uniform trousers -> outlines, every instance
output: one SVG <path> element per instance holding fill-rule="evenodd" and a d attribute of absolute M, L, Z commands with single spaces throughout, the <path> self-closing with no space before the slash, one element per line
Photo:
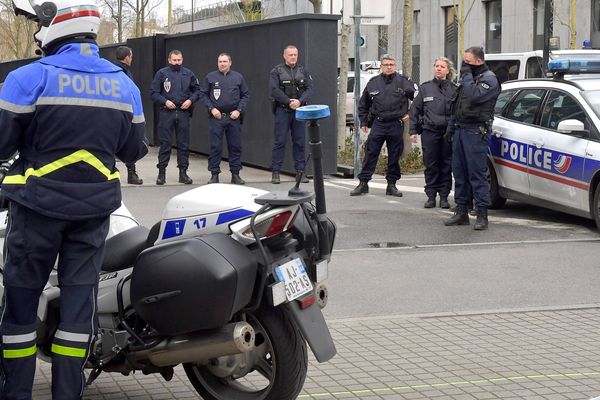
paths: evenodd
<path fill-rule="evenodd" d="M 52 358 L 52 399 L 69 400 L 82 399 L 85 381 L 83 369 L 88 357 L 93 337 L 97 332 L 96 304 L 98 281 L 109 224 L 109 216 L 84 220 L 70 221 L 56 219 L 45 216 L 11 201 L 5 246 L 4 281 L 5 288 L 0 323 L 2 357 L 0 389 L 0 400 L 31 400 L 36 361 L 36 338 L 40 331 L 36 331 L 37 311 L 40 296 L 58 257 L 58 283 L 60 288 L 59 307 L 59 318 L 57 326 L 47 325 L 48 330 L 44 334 L 52 338 L 50 351 Z"/>
<path fill-rule="evenodd" d="M 166 168 L 170 159 L 173 133 L 175 133 L 176 144 L 177 148 L 177 164 L 178 168 L 183 168 L 187 169 L 189 164 L 190 120 L 190 112 L 183 110 L 171 110 L 164 108 L 160 111 L 158 127 L 157 127 L 160 146 L 157 168 Z"/>
<path fill-rule="evenodd" d="M 468 207 L 473 197 L 475 199 L 475 208 L 489 208 L 491 204 L 489 192 L 489 187 L 486 174 L 487 166 L 488 140 L 486 136 L 482 135 L 479 126 L 461 126 L 455 128 L 453 138 L 453 153 L 452 166 L 455 182 L 455 201 L 457 205 Z"/>
<path fill-rule="evenodd" d="M 293 154 L 295 171 L 304 171 L 305 167 L 305 140 L 306 122 L 296 120 L 295 115 L 295 111 L 281 107 L 277 107 L 275 113 L 274 142 L 272 154 L 272 163 L 271 167 L 272 171 L 280 171 L 283 166 L 285 146 L 288 132 L 290 132 L 293 146 Z"/>
<path fill-rule="evenodd" d="M 231 119 L 227 114 L 223 113 L 221 120 L 211 117 L 209 119 L 209 130 L 210 152 L 208 160 L 208 169 L 213 174 L 218 174 L 221 172 L 220 167 L 220 163 L 222 155 L 223 140 L 223 136 L 225 136 L 227 143 L 229 164 L 231 173 L 237 174 L 242 169 L 241 162 L 241 123 L 240 119 Z"/>
<path fill-rule="evenodd" d="M 452 185 L 452 146 L 444 139 L 445 129 L 441 130 L 437 130 L 423 129 L 421 139 L 425 169 L 425 192 L 428 197 L 435 197 L 438 193 L 442 197 L 447 197 L 451 191 Z"/>
<path fill-rule="evenodd" d="M 403 124 L 402 120 L 382 121 L 375 120 L 371 128 L 369 135 L 365 144 L 365 154 L 362 169 L 358 176 L 360 182 L 366 182 L 370 180 L 375 171 L 378 159 L 384 142 L 386 143 L 388 154 L 388 159 L 386 177 L 387 183 L 395 183 L 401 176 L 400 164 L 399 161 L 403 151 L 404 146 L 403 137 Z"/>

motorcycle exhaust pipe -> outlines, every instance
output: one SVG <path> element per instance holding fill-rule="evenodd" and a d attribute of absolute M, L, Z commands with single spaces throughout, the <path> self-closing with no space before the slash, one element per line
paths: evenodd
<path fill-rule="evenodd" d="M 255 333 L 251 325 L 246 322 L 229 323 L 216 331 L 194 333 L 194 334 L 178 336 L 166 339 L 153 348 L 134 353 L 136 360 L 149 360 L 155 366 L 164 367 L 191 362 L 202 364 L 213 358 L 247 352 L 254 348 L 255 340 Z"/>

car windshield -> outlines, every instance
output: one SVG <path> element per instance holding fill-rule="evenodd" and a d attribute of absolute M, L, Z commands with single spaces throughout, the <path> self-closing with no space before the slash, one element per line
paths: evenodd
<path fill-rule="evenodd" d="M 596 115 L 600 118 L 600 90 L 589 90 L 587 91 L 583 91 L 582 94 L 583 97 L 590 106 L 594 111 Z"/>

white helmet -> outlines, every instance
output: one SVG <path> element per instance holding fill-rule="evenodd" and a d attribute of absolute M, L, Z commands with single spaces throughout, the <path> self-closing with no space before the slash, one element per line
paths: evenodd
<path fill-rule="evenodd" d="M 34 35 L 36 42 L 43 51 L 51 44 L 61 40 L 78 37 L 83 37 L 95 39 L 97 35 L 100 24 L 100 13 L 98 7 L 93 4 L 93 0 L 13 0 L 13 6 L 16 15 L 24 15 L 25 17 L 38 23 L 39 29 Z"/>

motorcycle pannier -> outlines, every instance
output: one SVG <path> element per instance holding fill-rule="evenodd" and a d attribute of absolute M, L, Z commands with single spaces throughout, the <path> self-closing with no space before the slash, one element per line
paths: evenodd
<path fill-rule="evenodd" d="M 243 308 L 250 301 L 256 279 L 257 261 L 248 249 L 226 235 L 219 233 L 197 238 L 171 242 L 152 247 L 141 253 L 135 263 L 131 283 L 131 300 L 134 308 L 141 318 L 148 323 L 162 335 L 176 335 L 204 329 L 211 329 L 223 326 L 230 320 L 233 314 Z"/>

